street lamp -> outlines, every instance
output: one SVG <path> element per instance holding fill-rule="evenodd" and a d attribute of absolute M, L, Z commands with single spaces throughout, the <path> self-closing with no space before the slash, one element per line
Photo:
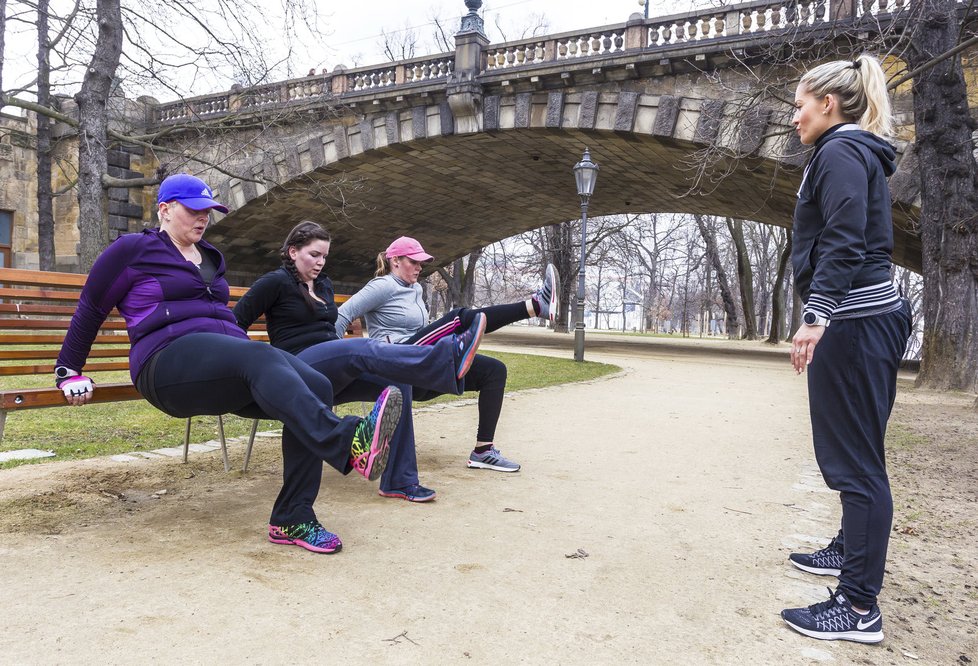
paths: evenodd
<path fill-rule="evenodd" d="M 649 0 L 638 0 L 639 5 L 644 7 L 644 15 L 645 19 L 649 19 L 649 8 L 650 4 Z"/>
<path fill-rule="evenodd" d="M 586 147 L 581 161 L 574 166 L 574 172 L 577 188 L 581 201 L 582 220 L 577 297 L 577 312 L 575 330 L 575 348 L 574 359 L 578 362 L 584 362 L 584 336 L 585 261 L 587 218 L 587 210 L 590 198 L 594 191 L 599 166 L 591 160 L 589 152 Z"/>

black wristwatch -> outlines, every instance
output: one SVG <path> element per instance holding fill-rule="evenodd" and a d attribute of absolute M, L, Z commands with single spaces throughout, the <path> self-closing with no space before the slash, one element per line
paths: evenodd
<path fill-rule="evenodd" d="M 55 382 L 57 386 L 60 382 L 70 377 L 78 375 L 79 373 L 65 366 L 56 366 L 54 370 L 56 380 Z"/>
<path fill-rule="evenodd" d="M 830 319 L 820 316 L 812 311 L 806 311 L 803 316 L 803 320 L 806 325 L 813 326 L 823 326 L 827 327 L 830 323 Z"/>

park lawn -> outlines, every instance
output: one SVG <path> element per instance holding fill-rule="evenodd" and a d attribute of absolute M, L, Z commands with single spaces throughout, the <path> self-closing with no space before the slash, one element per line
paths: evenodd
<path fill-rule="evenodd" d="M 124 402 L 90 405 L 79 408 L 63 407 L 9 412 L 0 451 L 38 449 L 55 453 L 54 457 L 24 461 L 0 462 L 0 469 L 25 464 L 68 459 L 78 459 L 182 446 L 186 421 L 165 415 L 142 399 Z M 509 353 L 485 353 L 501 360 L 508 366 L 508 391 L 545 387 L 596 378 L 617 371 L 617 366 L 592 362 L 578 363 L 568 359 Z M 218 439 L 217 417 L 193 418 L 191 442 L 201 442 Z M 0 377 L 0 388 L 50 387 L 51 377 L 45 376 Z M 223 417 L 226 437 L 247 435 L 252 421 L 231 415 Z M 93 373 L 96 384 L 129 381 L 128 372 Z M 337 414 L 363 415 L 363 405 L 353 403 L 337 407 Z M 443 396 L 420 405 L 456 400 L 460 397 L 474 397 L 474 392 L 460 396 Z M 282 427 L 278 421 L 262 421 L 259 430 L 273 430 Z"/>

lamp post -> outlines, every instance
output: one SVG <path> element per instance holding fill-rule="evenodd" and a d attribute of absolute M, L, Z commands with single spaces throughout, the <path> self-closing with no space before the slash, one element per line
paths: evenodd
<path fill-rule="evenodd" d="M 644 15 L 645 19 L 649 19 L 649 12 L 650 0 L 638 0 L 639 5 L 644 7 Z"/>
<path fill-rule="evenodd" d="M 587 212 L 590 197 L 594 191 L 599 166 L 591 160 L 589 152 L 586 147 L 581 161 L 574 166 L 574 172 L 577 188 L 581 201 L 582 218 L 580 252 L 577 294 L 577 310 L 575 330 L 575 348 L 574 359 L 578 362 L 584 362 L 584 336 L 585 261 L 586 249 Z"/>

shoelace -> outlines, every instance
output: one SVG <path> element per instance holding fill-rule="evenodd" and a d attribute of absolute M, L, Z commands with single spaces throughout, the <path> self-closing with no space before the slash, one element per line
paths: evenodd
<path fill-rule="evenodd" d="M 835 606 L 839 603 L 836 597 L 838 595 L 832 589 L 827 587 L 830 596 L 828 600 L 814 604 L 809 607 L 809 612 L 816 617 L 823 614 Z"/>

